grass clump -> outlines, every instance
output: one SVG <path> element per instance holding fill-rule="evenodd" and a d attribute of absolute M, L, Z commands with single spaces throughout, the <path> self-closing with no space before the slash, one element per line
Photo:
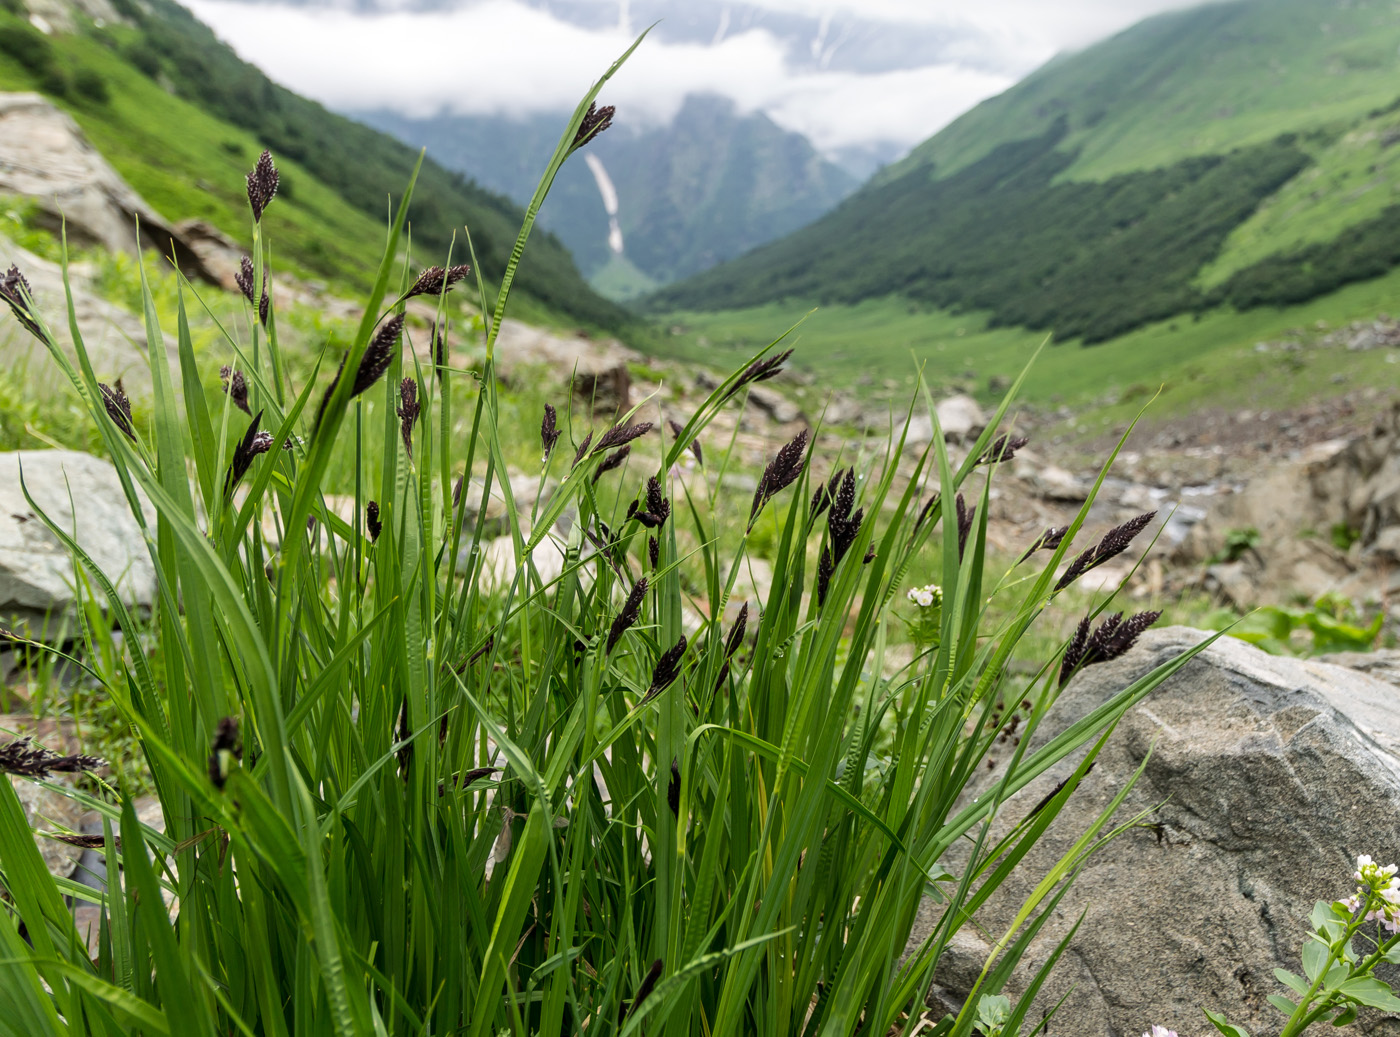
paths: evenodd
<path fill-rule="evenodd" d="M 987 482 L 971 501 L 958 493 L 979 465 L 1007 458 L 1016 446 L 990 429 L 956 468 L 938 435 L 910 481 L 896 477 L 901 436 L 882 455 L 821 459 L 802 435 L 772 455 L 751 498 L 727 499 L 691 447 L 717 413 L 784 360 L 765 350 L 723 381 L 679 428 L 652 423 L 638 410 L 586 431 L 545 409 L 538 457 L 559 488 L 547 498 L 516 500 L 503 477 L 507 446 L 493 372 L 494 344 L 513 283 L 513 262 L 494 301 L 480 380 L 465 378 L 438 351 L 405 355 L 398 347 L 402 301 L 422 281 L 394 261 L 412 188 L 402 200 L 352 345 L 298 378 L 279 351 L 276 308 L 248 304 L 248 339 L 225 339 L 227 391 L 209 403 L 181 297 L 172 372 L 149 291 L 145 292 L 154 404 L 148 421 L 131 414 L 78 347 L 76 365 L 56 345 L 16 271 L 0 287 L 73 382 L 147 532 L 162 591 L 145 643 L 129 635 L 114 654 L 104 625 L 140 630 L 103 573 L 52 523 L 107 611 L 82 611 L 91 670 L 135 732 L 164 812 L 164 833 L 141 825 L 120 776 L 99 808 L 111 884 L 102 893 L 47 875 L 11 785 L 0 781 L 0 878 L 10 897 L 0 924 L 0 1034 L 89 1034 L 815 1034 L 885 1033 L 918 1015 L 944 949 L 1070 798 L 1118 718 L 1187 659 L 1165 664 L 1041 746 L 1031 738 L 1074 669 L 1127 649 L 1117 617 L 1085 630 L 1070 661 L 1045 657 L 1013 710 L 1020 733 L 974 798 L 967 794 L 1001 731 L 1007 676 L 1023 637 L 1061 589 L 1056 570 L 1084 571 L 1121 549 L 1128 527 L 1075 546 L 1088 506 L 1069 528 L 1041 538 L 1021 577 L 989 585 L 986 575 Z M 1059 862 L 992 953 L 964 1011 L 941 1032 L 970 1034 L 978 994 L 998 995 L 1085 855 L 1101 841 L 1121 794 Z M 887 631 L 908 570 L 933 554 L 941 607 L 912 663 L 886 677 Z M 480 464 L 506 497 L 512 571 L 489 592 L 484 512 L 471 524 L 453 492 L 457 474 Z M 1078 768 L 1001 843 L 987 833 L 1008 797 L 1073 752 Z M 611 114 L 591 105 L 606 76 L 576 110 L 530 207 L 513 253 L 518 259 L 554 174 Z M 748 535 L 770 515 L 772 587 L 763 600 L 731 602 Z M 350 455 L 354 508 L 346 519 L 322 493 L 333 460 Z M 97 902 L 104 918 L 90 950 L 63 896 Z M 914 916 L 929 895 L 938 920 L 932 934 L 905 954 Z M 278 211 L 263 162 L 248 183 L 255 210 Z M 253 229 L 254 285 L 269 257 L 266 216 Z M 471 424 L 463 457 L 451 445 L 459 416 Z M 699 563 L 698 593 L 683 590 L 681 566 Z M 704 444 L 704 465 L 729 466 L 719 443 Z M 1039 979 L 1008 1015 L 1023 1020 Z M 688 479 L 672 473 L 684 456 L 697 459 Z M 147 526 L 138 489 L 160 515 Z"/>

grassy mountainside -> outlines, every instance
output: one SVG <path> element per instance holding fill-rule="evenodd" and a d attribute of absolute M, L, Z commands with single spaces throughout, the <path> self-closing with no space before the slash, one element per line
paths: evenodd
<path fill-rule="evenodd" d="M 168 0 L 151 0 L 141 6 L 119 5 L 130 24 L 99 27 L 83 19 L 78 33 L 45 37 L 27 24 L 21 11 L 0 10 L 0 90 L 40 90 L 70 112 L 116 169 L 157 209 L 173 220 L 200 215 L 239 240 L 247 235 L 247 214 L 238 179 L 263 147 L 271 148 L 285 172 L 281 212 L 290 232 L 279 235 L 283 261 L 307 273 L 337 282 L 362 282 L 373 259 L 356 251 L 362 242 L 381 238 L 387 199 L 404 187 L 418 155 L 388 136 L 333 113 L 278 86 L 240 59 L 189 13 Z M 411 214 L 416 252 L 440 262 L 456 232 L 455 258 L 466 258 L 460 228 L 469 225 L 483 272 L 494 281 L 503 269 L 522 216 L 515 204 L 428 160 L 419 179 Z M 562 319 L 616 330 L 628 323 L 626 314 L 588 288 L 558 240 L 541 233 L 523 262 L 519 283 L 523 291 Z"/>
<path fill-rule="evenodd" d="M 1347 124 L 1394 100 L 1400 89 L 1400 23 L 1393 0 L 1233 0 L 1153 17 L 1085 51 L 1057 59 L 1001 95 L 978 106 L 881 174 L 885 183 L 918 166 L 933 166 L 935 176 L 948 176 L 989 153 L 999 144 L 1038 135 L 1057 119 L 1066 118 L 1069 130 L 1061 147 L 1076 154 L 1063 176 L 1074 179 L 1093 179 L 1173 163 L 1188 155 L 1214 154 L 1272 139 L 1283 132 L 1301 132 Z"/>
<path fill-rule="evenodd" d="M 1390 150 L 1400 138 L 1400 112 L 1393 103 L 1376 105 L 1400 88 L 1400 23 L 1389 0 L 1236 0 L 1151 20 L 1079 55 L 1063 58 L 957 122 L 821 220 L 789 237 L 650 297 L 654 309 L 742 309 L 784 299 L 853 303 L 894 294 L 947 309 L 986 311 L 992 323 L 1054 332 L 1056 339 L 1098 343 L 1174 315 L 1300 303 L 1384 273 L 1400 262 L 1400 170 Z"/>
<path fill-rule="evenodd" d="M 590 153 L 601 162 L 617 191 L 625 262 L 618 262 L 608 244 L 609 220 L 594 177 L 581 161 L 562 174 L 541 213 L 541 222 L 556 233 L 597 288 L 623 293 L 641 279 L 662 284 L 696 273 L 799 228 L 831 209 L 857 186 L 855 179 L 820 156 L 803 136 L 783 130 L 761 113 L 740 114 L 730 100 L 692 95 L 669 126 L 636 130 L 622 122 L 590 145 Z M 557 137 L 557 116 L 520 119 L 443 114 L 421 120 L 381 110 L 362 114 L 363 119 L 413 145 L 424 145 L 445 164 L 523 203 L 533 189 L 534 174 L 547 160 Z M 618 279 L 628 265 L 636 269 L 631 282 Z"/>

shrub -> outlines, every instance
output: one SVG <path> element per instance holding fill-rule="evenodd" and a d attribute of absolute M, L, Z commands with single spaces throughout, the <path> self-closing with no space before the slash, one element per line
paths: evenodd
<path fill-rule="evenodd" d="M 110 100 L 110 92 L 106 82 L 102 75 L 91 68 L 82 68 L 74 73 L 72 83 L 77 94 L 100 105 L 106 105 Z"/>
<path fill-rule="evenodd" d="M 0 52 L 12 58 L 33 75 L 40 76 L 53 68 L 53 49 L 49 40 L 41 33 L 25 22 L 7 20 L 0 23 Z"/>
<path fill-rule="evenodd" d="M 730 376 L 666 439 L 637 413 L 585 434 L 547 407 L 540 428 L 543 473 L 561 481 L 549 499 L 517 500 L 503 481 L 514 563 L 502 584 L 487 578 L 484 515 L 470 524 L 452 489 L 458 471 L 499 478 L 505 449 L 492 355 L 515 275 L 508 266 L 493 304 L 480 383 L 399 350 L 403 298 L 444 292 L 464 271 L 437 272 L 389 291 L 412 187 L 400 203 L 359 331 L 344 357 L 322 356 L 325 377 L 294 386 L 271 311 L 249 310 L 250 341 L 227 340 L 226 392 L 211 409 L 182 309 L 175 330 L 183 410 L 158 329 L 151 328 L 154 405 L 147 423 L 118 388 L 100 384 L 80 340 L 76 366 L 46 332 L 13 274 L 0 291 L 73 382 L 135 502 L 138 487 L 160 514 L 148 532 L 162 590 L 150 644 L 90 655 L 110 698 L 136 732 L 165 816 L 164 834 L 142 826 L 123 788 L 99 801 L 111 887 L 105 896 L 47 876 L 11 784 L 0 780 L 0 860 L 12 908 L 1 918 L 0 1033 L 453 1033 L 883 1033 L 919 1014 L 943 950 L 1074 793 L 1116 720 L 1197 650 L 1155 670 L 1037 749 L 1030 739 L 1074 670 L 1123 652 L 1151 616 L 1084 626 L 1060 658 L 1042 659 L 1036 682 L 1007 685 L 1020 639 L 1073 577 L 1120 552 L 1151 516 L 1110 531 L 1055 577 L 1087 515 L 1036 540 L 1023 578 L 992 587 L 986 571 L 988 488 L 970 506 L 957 490 L 979 465 L 1009 458 L 1019 444 L 988 432 L 956 469 L 938 435 L 907 481 L 898 475 L 899 436 L 885 454 L 821 462 L 801 435 L 771 456 L 752 499 L 724 497 L 706 469 L 684 480 L 670 472 L 716 414 L 787 359 L 765 351 Z M 972 993 L 997 995 L 1126 789 L 1024 905 L 1026 927 L 997 946 Z M 880 663 L 893 610 L 926 607 L 900 594 L 905 571 L 932 553 L 943 595 L 920 653 L 893 678 Z M 1074 752 L 1079 765 L 1003 844 L 986 837 L 1009 795 Z M 766 600 L 728 602 L 757 519 L 781 513 Z M 557 168 L 608 116 L 580 104 L 520 230 L 517 257 Z M 75 928 L 62 893 L 100 902 L 105 918 L 94 955 Z M 322 495 L 334 463 L 349 467 L 355 507 L 347 520 Z M 681 565 L 701 567 L 707 618 L 688 620 Z M 1011 694 L 1022 739 L 986 769 Z M 275 198 L 277 177 L 269 159 L 249 179 L 255 214 Z M 15 754 L 0 758 L 19 774 L 92 763 Z M 939 922 L 906 958 L 908 933 L 927 894 Z M 264 218 L 255 222 L 250 285 L 269 252 Z M 50 522 L 99 591 L 109 579 Z M 114 622 L 137 631 L 115 593 L 104 594 Z M 460 456 L 450 435 L 460 418 L 473 429 Z M 1008 1009 L 1011 1023 L 1024 1018 L 1030 996 Z M 706 463 L 729 465 L 713 442 Z M 86 623 L 89 649 L 105 631 Z M 968 1032 L 976 996 L 957 1025 Z"/>

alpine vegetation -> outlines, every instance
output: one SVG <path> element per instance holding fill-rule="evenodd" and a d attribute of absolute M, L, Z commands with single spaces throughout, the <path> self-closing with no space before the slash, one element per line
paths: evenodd
<path fill-rule="evenodd" d="M 83 657 L 136 737 L 161 803 L 163 831 L 139 820 L 124 781 L 50 788 L 101 811 L 107 883 L 100 891 L 48 875 L 13 784 L 0 781 L 1 1035 L 467 1035 L 877 1035 L 930 1029 L 925 1001 L 945 952 L 1006 874 L 1070 800 L 1117 720 L 1199 649 L 1159 667 L 1047 741 L 1032 737 L 1056 704 L 1062 674 L 1123 651 L 1149 619 L 1110 620 L 1052 651 L 1026 636 L 1069 581 L 1057 577 L 1089 511 L 1037 543 L 1045 565 L 994 585 L 988 574 L 986 461 L 1005 460 L 1020 444 L 997 433 L 1007 404 L 960 464 L 939 435 L 919 452 L 899 430 L 819 482 L 811 471 L 838 464 L 802 433 L 771 456 L 751 501 L 723 488 L 733 456 L 698 444 L 707 425 L 789 357 L 771 346 L 750 359 L 662 437 L 644 403 L 595 437 L 549 405 L 539 426 L 541 475 L 558 483 L 549 497 L 518 499 L 503 468 L 507 435 L 534 442 L 535 428 L 504 428 L 494 364 L 496 339 L 538 210 L 561 163 L 607 126 L 613 110 L 594 105 L 615 64 L 574 111 L 532 203 L 495 296 L 478 300 L 487 319 L 483 367 L 471 374 L 448 367 L 437 324 L 420 356 L 405 348 L 404 299 L 447 292 L 466 270 L 445 264 L 412 278 L 400 250 L 413 183 L 402 193 L 356 336 L 327 346 L 303 376 L 279 346 L 275 299 L 261 312 L 277 220 L 275 160 L 265 153 L 247 178 L 251 239 L 245 317 L 207 363 L 193 350 L 182 297 L 176 326 L 161 328 L 147 305 L 152 404 L 137 422 L 121 385 L 106 386 L 79 336 L 71 360 L 45 322 L 58 300 L 33 301 L 17 270 L 0 282 L 8 306 L 47 346 L 113 458 L 161 584 L 154 616 L 137 623 L 99 565 L 43 514 L 80 576 Z M 1043 977 L 1066 949 L 1024 961 L 1027 945 L 1096 840 L 1086 835 L 1045 875 L 941 1034 L 971 1034 L 980 995 L 1000 996 L 1012 973 Z M 987 837 L 1007 798 L 1066 759 L 1074 772 L 1004 844 Z M 470 521 L 463 486 L 503 498 L 511 553 L 504 578 L 487 568 L 484 511 Z M 18 742 L 0 750 L 0 767 L 24 781 L 97 765 Z M 761 520 L 774 580 L 761 594 L 735 594 Z M 1122 549 L 1146 521 L 1112 531 L 1068 567 L 1078 575 Z M 916 654 L 901 670 L 883 658 L 896 619 L 917 624 Z M 998 715 L 1014 703 L 1024 725 L 988 775 Z M 328 500 L 331 464 L 350 467 L 354 510 Z M 94 905 L 101 923 L 79 931 L 67 897 Z M 928 937 L 907 946 L 925 898 L 937 919 Z M 905 578 L 916 564 L 938 582 L 916 589 Z M 549 537 L 563 560 L 553 571 L 541 564 Z M 1006 1010 L 1018 1026 L 1031 994 Z"/>

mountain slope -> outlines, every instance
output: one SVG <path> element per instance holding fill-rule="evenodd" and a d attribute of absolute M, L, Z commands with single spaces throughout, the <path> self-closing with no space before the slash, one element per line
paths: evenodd
<path fill-rule="evenodd" d="M 1400 19 L 1378 17 L 1393 6 L 1376 0 L 1238 0 L 1152 20 L 1075 57 L 1063 58 L 957 122 L 811 227 L 651 297 L 653 308 L 710 310 L 754 306 L 782 298 L 849 303 L 894 293 L 947 308 L 987 311 L 993 324 L 1014 324 L 1096 343 L 1169 316 L 1228 304 L 1240 308 L 1306 301 L 1353 281 L 1377 276 L 1400 262 L 1400 166 L 1383 153 L 1400 137 L 1400 109 L 1365 106 L 1400 89 Z M 1284 58 L 1309 71 L 1312 92 L 1261 106 L 1236 90 L 1239 68 Z M 1195 138 L 1180 139 L 1182 112 L 1198 117 L 1210 97 L 1220 111 L 1238 97 L 1241 120 L 1218 148 L 1209 119 Z M 1299 27 L 1335 15 L 1331 32 L 1308 35 Z M 1319 179 L 1346 185 L 1329 191 L 1305 186 Z M 1258 130 L 1260 141 L 1239 147 Z"/>
<path fill-rule="evenodd" d="M 373 258 L 357 251 L 381 237 L 389 198 L 405 187 L 418 155 L 390 137 L 335 114 L 280 87 L 240 59 L 186 11 L 168 0 L 121 1 L 116 5 L 127 23 L 98 25 L 79 16 L 75 33 L 42 36 L 16 14 L 0 9 L 0 89 L 38 89 L 69 111 L 112 164 L 143 196 L 172 219 L 201 215 L 237 239 L 247 237 L 246 203 L 241 200 L 241 177 L 262 147 L 270 148 L 286 172 L 280 216 L 294 226 L 283 242 L 287 259 L 309 273 L 335 281 L 364 281 Z M 420 174 L 411 211 L 415 248 L 428 261 L 441 262 L 456 232 L 455 259 L 466 260 L 461 226 L 469 225 L 484 274 L 494 282 L 503 271 L 522 213 L 513 203 L 428 160 Z M 616 330 L 629 322 L 625 312 L 597 295 L 582 280 L 566 251 L 546 234 L 533 237 L 517 282 L 523 291 L 563 319 Z"/>
<path fill-rule="evenodd" d="M 1234 0 L 1156 16 L 1081 52 L 1057 58 L 1004 93 L 977 106 L 878 177 L 886 183 L 919 166 L 933 166 L 935 176 L 947 176 L 990 152 L 996 145 L 1040 134 L 1058 118 L 1065 117 L 1069 129 L 1061 147 L 1077 155 L 1063 175 L 1072 179 L 1096 179 L 1270 140 L 1282 132 L 1301 132 L 1348 123 L 1393 100 L 1400 91 L 1400 22 L 1392 0 Z"/>
<path fill-rule="evenodd" d="M 828 211 L 858 185 L 851 176 L 821 157 L 803 136 L 783 130 L 760 112 L 741 116 L 730 101 L 715 97 L 691 96 L 669 126 L 630 130 L 623 112 L 614 127 L 590 145 L 592 171 L 581 162 L 563 172 L 541 214 L 541 223 L 557 234 L 586 275 L 596 280 L 620 256 L 651 282 L 664 283 L 701 271 L 799 228 Z M 437 156 L 444 164 L 523 204 L 534 188 L 530 172 L 546 161 L 556 139 L 560 116 L 541 116 L 519 119 L 444 114 L 418 120 L 387 111 L 357 113 L 359 118 Z M 599 180 L 605 176 L 618 197 L 614 235 Z"/>

